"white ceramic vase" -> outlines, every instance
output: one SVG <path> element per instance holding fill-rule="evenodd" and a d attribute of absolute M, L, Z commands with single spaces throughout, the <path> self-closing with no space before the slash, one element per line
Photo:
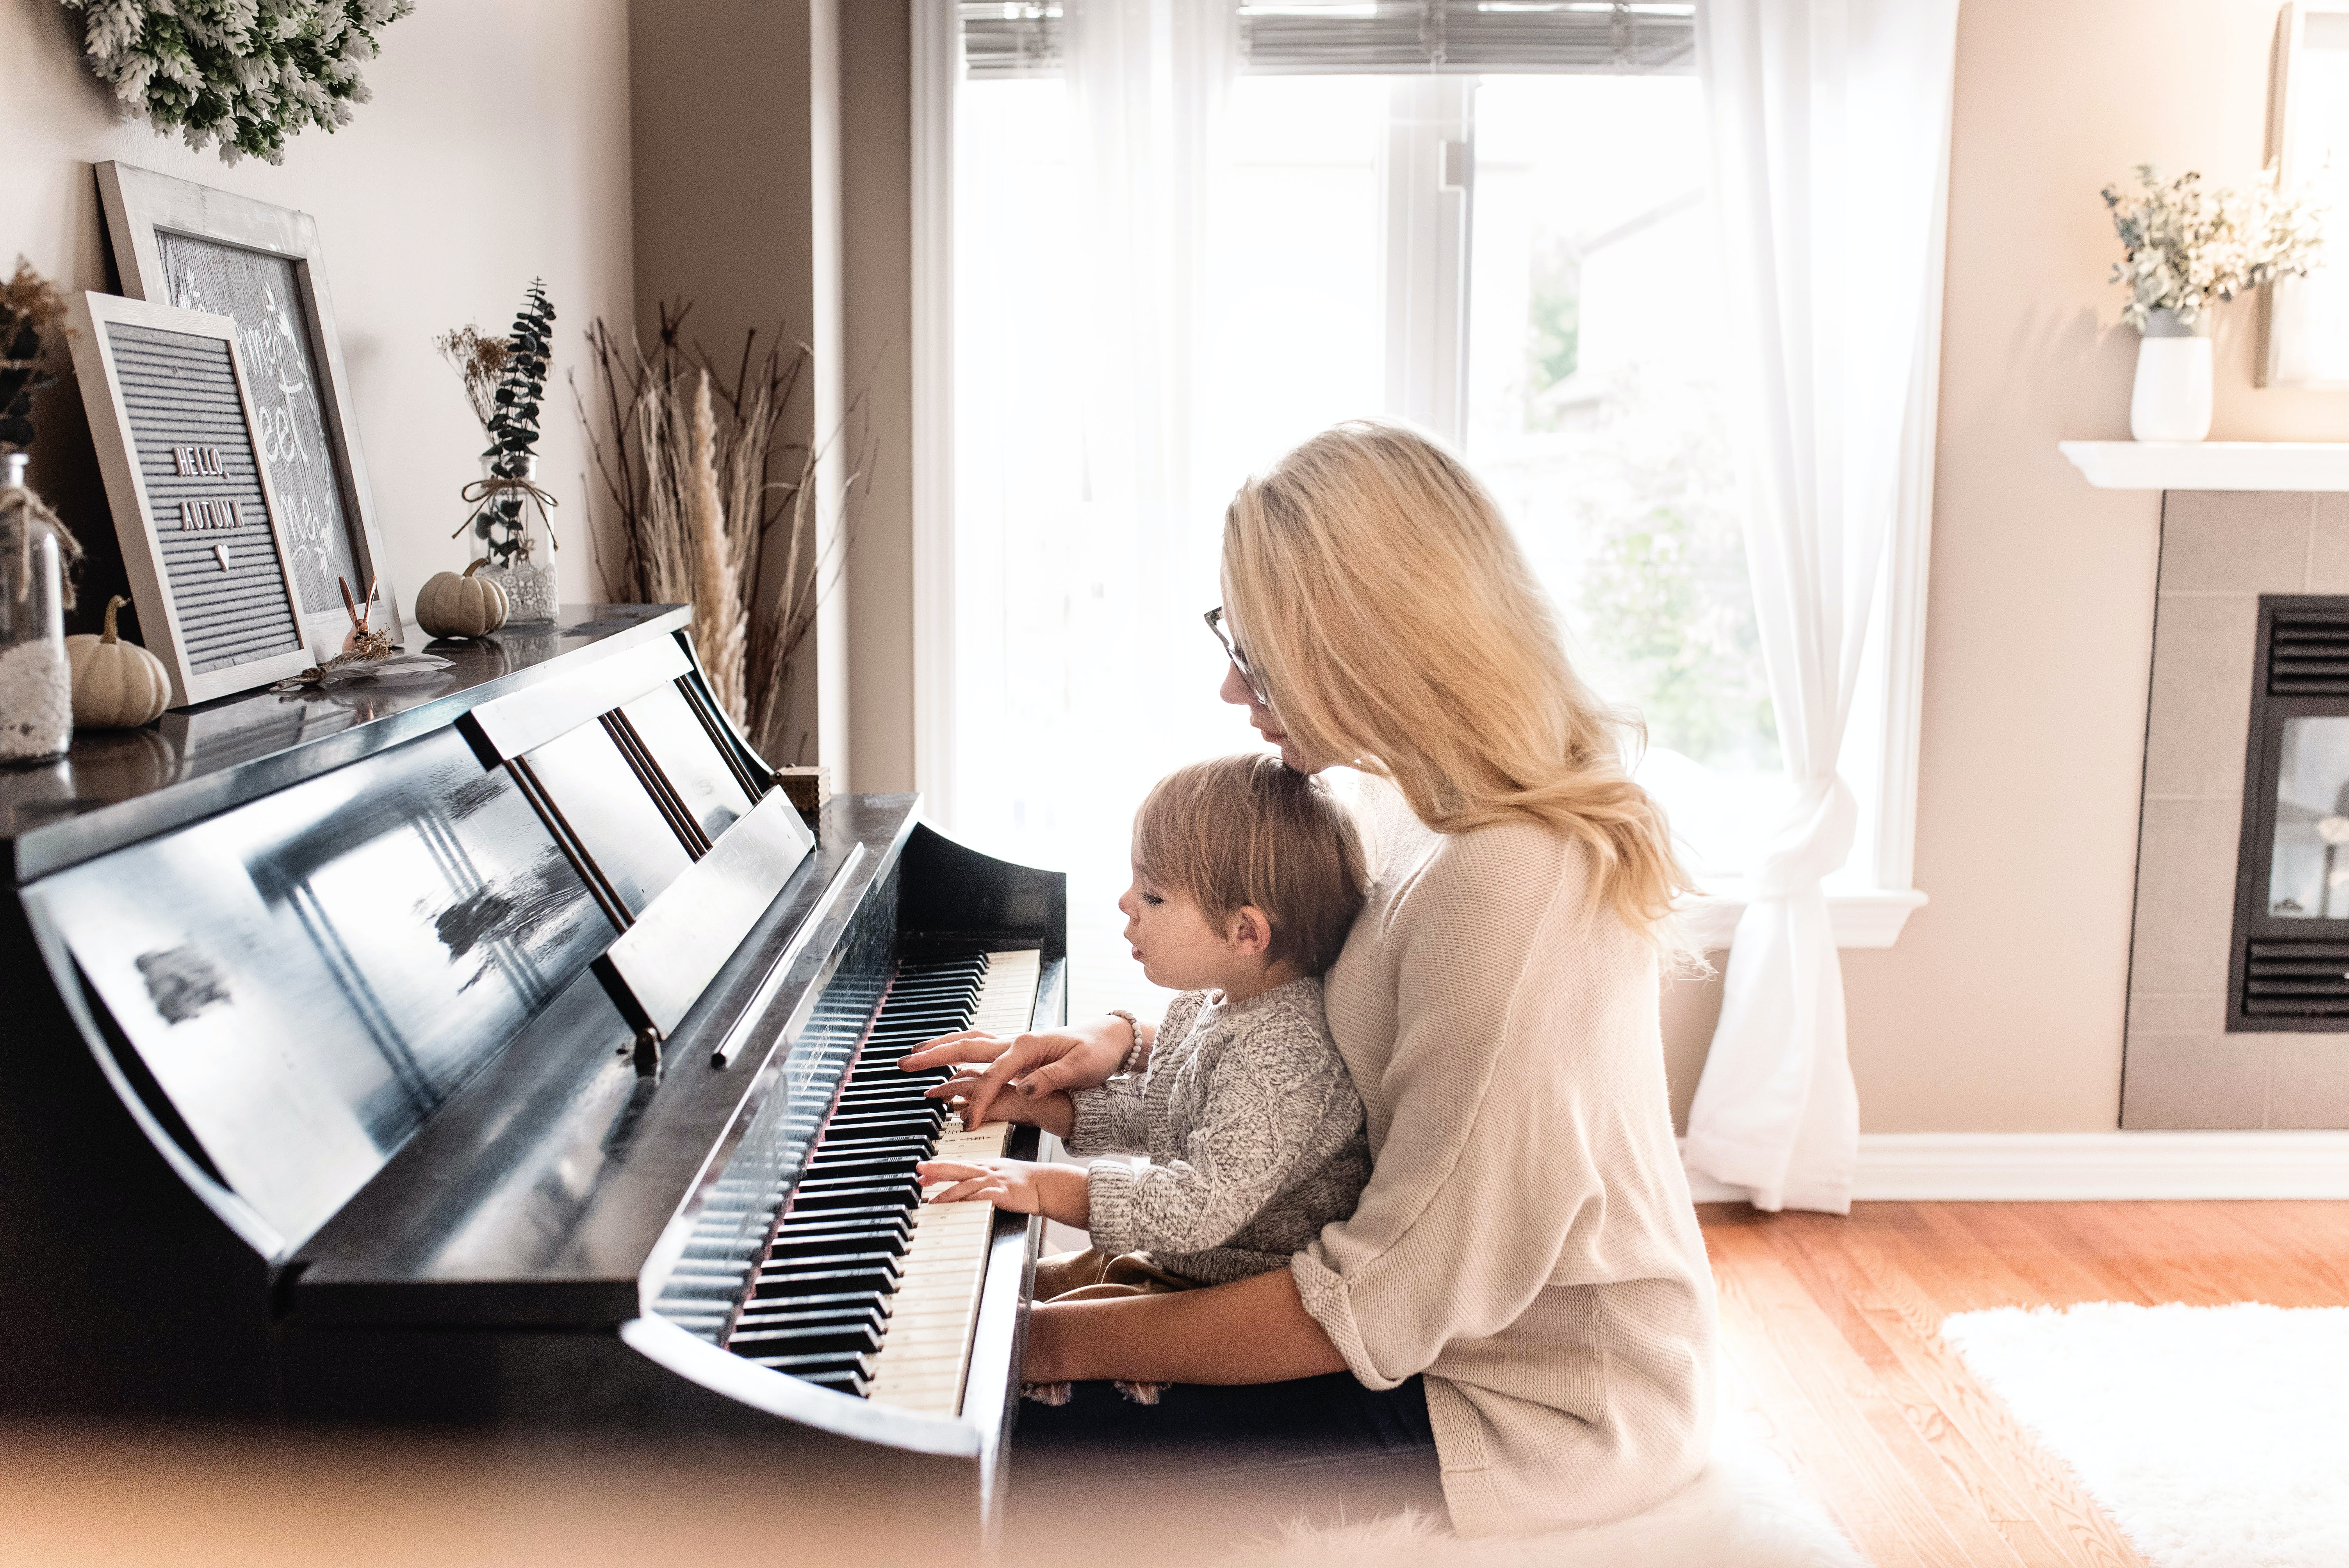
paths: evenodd
<path fill-rule="evenodd" d="M 2203 331 L 2209 324 L 2208 313 L 2194 325 L 2182 325 L 2169 310 L 2151 311 L 2142 331 L 2130 409 L 2131 436 L 2138 441 L 2198 442 L 2207 438 L 2212 417 L 2212 343 Z"/>

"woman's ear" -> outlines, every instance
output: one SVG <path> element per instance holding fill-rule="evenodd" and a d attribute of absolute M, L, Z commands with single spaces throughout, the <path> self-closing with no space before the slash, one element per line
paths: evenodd
<path fill-rule="evenodd" d="M 1260 956 L 1268 949 L 1271 939 L 1271 922 L 1260 909 L 1253 905 L 1242 905 L 1231 917 L 1226 939 L 1236 953 L 1251 957 Z"/>

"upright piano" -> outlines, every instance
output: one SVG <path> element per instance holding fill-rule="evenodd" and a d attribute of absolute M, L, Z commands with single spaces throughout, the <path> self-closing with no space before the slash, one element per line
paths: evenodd
<path fill-rule="evenodd" d="M 229 1418 L 280 1425 L 352 1423 L 607 1438 L 774 1465 L 779 1487 L 904 1490 L 986 1532 L 1001 1491 L 1038 1222 L 975 1204 L 922 1207 L 912 1165 L 935 1151 L 1034 1153 L 1033 1130 L 961 1130 L 895 1060 L 912 1043 L 967 1026 L 1018 1030 L 1066 1018 L 1064 879 L 978 854 L 920 823 L 914 796 L 836 797 L 812 830 L 709 695 L 680 607 L 569 606 L 557 626 L 432 648 L 455 662 L 428 685 L 244 695 L 122 734 L 82 734 L 67 762 L 0 775 L 0 813 L 14 882 L 0 915 L 0 1408 L 12 1413 Z"/>

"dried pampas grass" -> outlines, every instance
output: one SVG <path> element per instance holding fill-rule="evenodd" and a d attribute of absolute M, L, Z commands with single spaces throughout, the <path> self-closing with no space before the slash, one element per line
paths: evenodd
<path fill-rule="evenodd" d="M 758 332 L 750 332 L 730 383 L 698 346 L 686 351 L 678 335 L 689 304 L 662 304 L 660 339 L 649 356 L 631 338 L 626 347 L 600 319 L 587 333 L 599 408 L 591 416 L 574 378 L 574 388 L 593 459 L 617 516 L 622 553 L 617 573 L 605 573 L 608 592 L 641 603 L 691 603 L 695 645 L 718 702 L 771 763 L 800 758 L 806 738 L 785 737 L 792 687 L 818 604 L 838 582 L 851 530 L 845 521 L 826 547 L 816 539 L 813 477 L 819 447 L 780 441 L 781 420 L 812 359 L 806 345 L 757 346 Z M 860 478 L 853 471 L 844 487 L 853 498 Z M 779 562 L 767 561 L 771 544 L 783 552 Z"/>

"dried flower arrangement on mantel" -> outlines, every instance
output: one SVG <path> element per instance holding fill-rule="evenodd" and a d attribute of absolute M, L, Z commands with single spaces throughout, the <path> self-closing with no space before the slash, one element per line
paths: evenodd
<path fill-rule="evenodd" d="M 616 598 L 693 604 L 693 639 L 714 696 L 771 763 L 803 755 L 808 737 L 786 737 L 792 687 L 818 606 L 839 581 L 854 529 L 848 516 L 830 542 L 817 539 L 815 469 L 824 445 L 778 442 L 782 418 L 813 361 L 810 347 L 774 336 L 762 351 L 753 328 L 730 375 L 679 337 L 689 303 L 662 304 L 658 343 L 650 356 L 598 320 L 587 333 L 597 407 L 592 413 L 574 379 L 574 391 L 595 465 L 617 516 L 622 553 L 617 573 L 601 573 Z M 843 490 L 852 501 L 862 486 L 862 463 L 853 463 Z M 863 403 L 859 392 L 847 411 L 852 421 Z"/>
<path fill-rule="evenodd" d="M 2112 280 L 2131 289 L 2121 314 L 2126 324 L 2146 329 L 2154 313 L 2169 311 L 2182 326 L 2193 327 L 2214 302 L 2223 302 L 2282 277 L 2305 275 L 2322 256 L 2323 207 L 2311 192 L 2280 191 L 2275 168 L 2270 167 L 2247 191 L 2208 190 L 2193 170 L 2165 182 L 2147 163 L 2136 167 L 2137 191 L 2108 185 L 2101 192 L 2127 255 L 2116 264 Z"/>
<path fill-rule="evenodd" d="M 119 99 L 165 133 L 177 129 L 194 150 L 218 141 L 222 160 L 233 164 L 247 154 L 282 164 L 286 139 L 313 125 L 330 133 L 351 119 L 351 105 L 370 99 L 358 67 L 378 54 L 378 31 L 412 12 L 415 0 L 62 0 L 64 6 L 84 13 L 85 54 L 94 73 L 112 86 Z"/>

